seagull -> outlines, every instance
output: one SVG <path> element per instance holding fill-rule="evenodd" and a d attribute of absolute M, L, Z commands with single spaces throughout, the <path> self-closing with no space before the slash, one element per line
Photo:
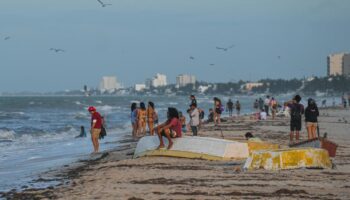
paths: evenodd
<path fill-rule="evenodd" d="M 4 38 L 4 40 L 8 40 L 12 37 L 8 36 Z"/>
<path fill-rule="evenodd" d="M 193 60 L 196 59 L 192 56 L 190 56 L 189 59 Z"/>
<path fill-rule="evenodd" d="M 210 64 L 210 66 L 214 66 L 216 64 Z"/>
<path fill-rule="evenodd" d="M 226 51 L 234 47 L 236 45 L 231 45 L 227 47 L 216 47 L 216 49 Z"/>
<path fill-rule="evenodd" d="M 55 51 L 57 53 L 61 51 L 61 52 L 65 52 L 65 50 L 56 48 L 51 48 L 49 50 L 51 51 Z"/>
<path fill-rule="evenodd" d="M 282 56 L 277 56 L 278 59 L 282 58 L 280 57 Z"/>
<path fill-rule="evenodd" d="M 96 0 L 102 5 L 100 6 L 105 7 L 111 5 L 113 4 L 106 4 L 101 1 L 102 0 Z"/>

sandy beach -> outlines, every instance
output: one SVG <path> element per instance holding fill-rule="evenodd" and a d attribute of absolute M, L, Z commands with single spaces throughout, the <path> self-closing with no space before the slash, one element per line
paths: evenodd
<path fill-rule="evenodd" d="M 208 161 L 204 160 L 162 157 L 147 157 L 131 159 L 137 142 L 127 137 L 121 147 L 112 151 L 105 152 L 95 158 L 73 165 L 67 166 L 59 172 L 55 172 L 56 179 L 61 182 L 60 186 L 43 189 L 28 189 L 21 192 L 12 191 L 1 195 L 5 198 L 12 199 L 125 199 L 133 200 L 150 199 L 281 199 L 350 199 L 350 136 L 349 132 L 350 126 L 350 111 L 340 108 L 321 109 L 319 120 L 321 133 L 327 132 L 330 140 L 338 144 L 337 155 L 332 160 L 334 165 L 334 169 L 303 169 L 272 171 L 263 170 L 249 171 L 242 171 L 243 161 Z M 238 119 L 230 120 L 221 124 L 221 130 L 210 124 L 204 125 L 198 135 L 203 136 L 221 138 L 244 141 L 244 135 L 248 130 L 265 141 L 279 144 L 283 147 L 287 147 L 289 140 L 289 118 L 278 118 L 274 120 L 260 121 L 252 120 L 247 116 Z M 307 133 L 303 126 L 301 137 L 305 140 Z"/>

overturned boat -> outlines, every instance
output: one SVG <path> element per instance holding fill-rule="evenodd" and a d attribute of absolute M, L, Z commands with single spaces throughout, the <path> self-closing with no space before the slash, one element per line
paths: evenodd
<path fill-rule="evenodd" d="M 134 158 L 145 156 L 167 156 L 171 157 L 192 158 L 210 160 L 225 160 L 242 159 L 246 159 L 249 155 L 249 151 L 248 144 L 239 142 L 222 139 L 211 138 L 207 137 L 196 137 L 186 136 L 179 138 L 173 139 L 173 146 L 170 150 L 162 149 L 157 150 L 156 148 L 159 146 L 159 141 L 158 136 L 148 136 L 141 138 L 137 145 L 134 155 Z M 168 144 L 168 140 L 163 137 L 166 147 Z"/>
<path fill-rule="evenodd" d="M 251 156 L 247 159 L 243 169 L 250 170 L 260 169 L 273 170 L 289 169 L 306 168 L 331 168 L 332 166 L 327 150 L 322 149 L 318 148 L 293 148 L 289 149 L 272 150 L 258 151 L 254 151 Z"/>

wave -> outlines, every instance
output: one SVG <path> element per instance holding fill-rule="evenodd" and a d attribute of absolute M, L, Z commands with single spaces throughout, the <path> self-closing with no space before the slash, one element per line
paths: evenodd
<path fill-rule="evenodd" d="M 0 112 L 0 119 L 4 120 L 17 119 L 22 120 L 26 120 L 30 118 L 31 117 L 27 116 L 24 112 Z"/>

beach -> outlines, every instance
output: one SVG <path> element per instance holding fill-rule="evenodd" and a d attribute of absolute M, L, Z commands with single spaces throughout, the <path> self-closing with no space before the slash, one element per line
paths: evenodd
<path fill-rule="evenodd" d="M 341 108 L 329 108 L 320 110 L 319 124 L 321 134 L 328 132 L 328 139 L 338 144 L 336 157 L 332 159 L 334 169 L 301 169 L 270 171 L 261 169 L 253 171 L 243 171 L 244 160 L 222 161 L 209 161 L 205 160 L 163 157 L 146 157 L 131 159 L 137 142 L 130 137 L 126 136 L 119 147 L 113 150 L 106 151 L 90 159 L 63 167 L 58 171 L 46 173 L 46 177 L 55 177 L 61 183 L 56 186 L 42 189 L 29 189 L 18 192 L 14 190 L 2 194 L 3 198 L 14 199 L 126 199 L 134 200 L 149 199 L 281 199 L 349 199 L 350 177 L 350 136 L 349 132 L 350 124 L 350 110 Z M 286 148 L 289 141 L 289 119 L 279 117 L 275 120 L 257 121 L 246 115 L 239 118 L 229 119 L 221 124 L 220 129 L 210 124 L 204 125 L 200 131 L 198 136 L 221 138 L 239 141 L 245 141 L 244 134 L 249 131 L 258 137 L 265 141 L 278 144 Z M 307 134 L 303 123 L 301 138 L 305 139 Z"/>

